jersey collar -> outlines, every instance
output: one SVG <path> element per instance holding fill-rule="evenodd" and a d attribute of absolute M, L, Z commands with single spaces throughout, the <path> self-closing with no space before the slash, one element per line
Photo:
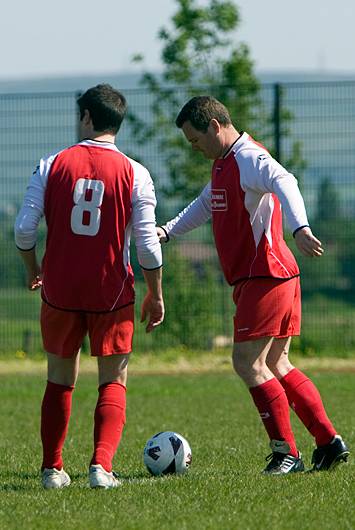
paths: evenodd
<path fill-rule="evenodd" d="M 98 147 L 102 147 L 116 151 L 118 151 L 118 149 L 116 145 L 110 142 L 108 142 L 97 140 L 88 139 L 84 139 L 78 144 L 80 145 L 93 146 Z"/>
<path fill-rule="evenodd" d="M 240 141 L 245 134 L 246 136 L 246 133 L 242 131 L 241 131 L 238 137 L 233 143 L 226 151 L 223 155 L 222 158 L 223 159 L 227 158 L 229 154 L 233 151 L 233 149 L 238 141 Z"/>

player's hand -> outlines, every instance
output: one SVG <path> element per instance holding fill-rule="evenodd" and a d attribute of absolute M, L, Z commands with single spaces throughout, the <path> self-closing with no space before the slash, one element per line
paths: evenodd
<path fill-rule="evenodd" d="M 310 257 L 319 257 L 323 255 L 324 251 L 322 244 L 312 233 L 311 229 L 308 227 L 304 227 L 296 232 L 295 237 L 295 241 L 298 248 L 303 255 Z"/>
<path fill-rule="evenodd" d="M 42 287 L 42 276 L 40 272 L 39 268 L 33 271 L 28 271 L 27 276 L 27 286 L 29 290 L 34 291 Z"/>
<path fill-rule="evenodd" d="M 157 298 L 153 297 L 151 293 L 148 292 L 145 297 L 142 304 L 141 311 L 141 322 L 145 322 L 148 315 L 149 320 L 146 329 L 147 334 L 152 331 L 163 322 L 164 318 L 164 303 L 163 298 Z"/>
<path fill-rule="evenodd" d="M 166 232 L 161 227 L 157 226 L 156 229 L 157 233 L 160 243 L 164 242 L 164 243 L 168 241 L 168 238 L 166 236 Z"/>

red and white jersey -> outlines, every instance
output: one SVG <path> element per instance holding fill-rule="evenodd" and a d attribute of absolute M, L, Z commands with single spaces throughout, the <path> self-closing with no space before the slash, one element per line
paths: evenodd
<path fill-rule="evenodd" d="M 156 199 L 152 180 L 147 169 L 121 153 L 114 144 L 90 140 L 86 140 L 46 158 L 42 159 L 28 186 L 23 206 L 17 218 L 15 226 L 16 244 L 22 250 L 31 249 L 35 243 L 39 219 L 44 213 L 47 225 L 46 249 L 42 264 L 43 281 L 42 296 L 44 301 L 56 308 L 74 311 L 101 312 L 112 311 L 134 302 L 134 279 L 129 260 L 129 245 L 132 230 L 136 240 L 138 259 L 142 267 L 148 269 L 158 268 L 162 265 L 161 251 L 155 228 L 155 213 Z"/>
<path fill-rule="evenodd" d="M 259 277 L 290 278 L 299 275 L 299 268 L 293 255 L 283 239 L 282 217 L 281 204 L 292 231 L 308 224 L 304 203 L 294 176 L 286 171 L 267 151 L 262 145 L 255 142 L 247 133 L 243 133 L 233 145 L 222 159 L 217 159 L 213 164 L 211 181 L 197 198 L 172 220 L 163 227 L 171 238 L 183 234 L 207 221 L 211 216 L 214 236 L 219 259 L 226 279 L 231 285 L 243 279 Z"/>

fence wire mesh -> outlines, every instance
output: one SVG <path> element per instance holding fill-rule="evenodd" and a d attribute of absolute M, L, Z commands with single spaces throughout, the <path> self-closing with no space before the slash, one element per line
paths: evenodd
<path fill-rule="evenodd" d="M 265 145 L 298 178 L 314 233 L 324 242 L 326 253 L 321 260 L 307 260 L 299 255 L 285 226 L 287 238 L 300 263 L 303 294 L 303 325 L 301 338 L 296 341 L 296 347 L 305 354 L 321 353 L 348 356 L 355 350 L 355 83 L 350 82 L 265 85 L 260 88 L 260 104 L 249 117 L 248 126 L 254 137 Z M 75 143 L 77 138 L 77 124 L 76 93 L 0 95 L 0 155 L 1 163 L 0 224 L 0 353 L 22 355 L 22 351 L 31 354 L 42 352 L 39 328 L 40 295 L 26 291 L 23 267 L 17 254 L 13 238 L 13 226 L 28 180 L 40 157 Z M 142 351 L 179 347 L 191 349 L 209 349 L 230 344 L 232 339 L 232 319 L 234 311 L 230 287 L 223 282 L 212 240 L 210 226 L 206 225 L 178 241 L 164 248 L 165 274 L 166 322 L 151 336 L 144 335 L 143 325 L 136 323 L 135 350 Z M 159 205 L 157 211 L 158 223 L 164 223 L 189 201 L 193 186 L 174 190 L 172 183 L 173 157 L 186 157 L 187 145 L 179 151 L 174 142 L 176 132 L 172 118 L 189 96 L 185 89 L 175 88 L 174 93 L 175 108 L 171 108 L 171 98 L 159 102 L 161 115 L 157 121 L 155 97 L 145 89 L 125 90 L 130 112 L 117 138 L 117 145 L 125 153 L 139 160 L 150 170 L 155 182 Z M 132 262 L 136 271 L 137 315 L 145 286 L 132 248 Z M 209 178 L 208 168 L 201 162 L 194 169 L 206 183 Z M 239 92 L 229 92 L 229 105 L 238 104 Z M 42 250 L 45 230 L 42 225 L 38 247 Z M 166 132 L 170 127 L 172 136 L 167 143 Z M 216 87 L 215 94 L 220 95 L 220 87 Z"/>

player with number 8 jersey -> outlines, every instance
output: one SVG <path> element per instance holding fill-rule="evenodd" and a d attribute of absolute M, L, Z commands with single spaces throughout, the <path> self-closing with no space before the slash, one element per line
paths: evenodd
<path fill-rule="evenodd" d="M 79 370 L 80 348 L 85 335 L 89 335 L 91 355 L 98 357 L 99 394 L 94 416 L 94 449 L 89 468 L 89 482 L 91 487 L 110 488 L 120 485 L 112 469 L 112 460 L 119 444 L 125 422 L 127 371 L 132 345 L 134 322 L 134 279 L 129 250 L 131 235 L 135 238 L 138 261 L 141 266 L 147 289 L 141 308 L 141 323 L 148 319 L 146 331 L 151 332 L 164 321 L 164 303 L 162 293 L 162 255 L 155 225 L 155 211 L 156 201 L 153 182 L 147 169 L 118 150 L 114 142 L 127 108 L 125 97 L 110 85 L 103 84 L 91 88 L 78 98 L 80 143 L 42 158 L 28 185 L 23 204 L 15 222 L 15 240 L 27 271 L 27 285 L 32 292 L 42 285 L 41 331 L 48 362 L 47 384 L 41 408 L 41 435 L 43 450 L 42 483 L 45 488 L 61 488 L 70 485 L 70 479 L 63 467 L 62 451 L 70 419 L 72 396 Z M 46 248 L 41 268 L 37 262 L 36 243 L 39 221 L 44 214 L 47 226 Z"/>
<path fill-rule="evenodd" d="M 42 296 L 44 301 L 56 308 L 76 311 L 105 312 L 117 309 L 134 301 L 133 275 L 129 260 L 129 244 L 133 225 L 139 237 L 141 216 L 149 210 L 142 204 L 138 213 L 132 215 L 132 207 L 139 196 L 141 203 L 155 205 L 155 200 L 153 183 L 147 170 L 141 165 L 125 156 L 112 144 L 100 143 L 90 140 L 84 141 L 42 161 L 34 180 L 45 183 L 44 211 L 48 227 L 46 251 L 42 264 L 43 280 Z M 157 247 L 155 258 L 151 256 L 148 263 L 143 260 L 147 269 L 160 266 Z M 154 225 L 154 217 L 149 221 Z"/>

